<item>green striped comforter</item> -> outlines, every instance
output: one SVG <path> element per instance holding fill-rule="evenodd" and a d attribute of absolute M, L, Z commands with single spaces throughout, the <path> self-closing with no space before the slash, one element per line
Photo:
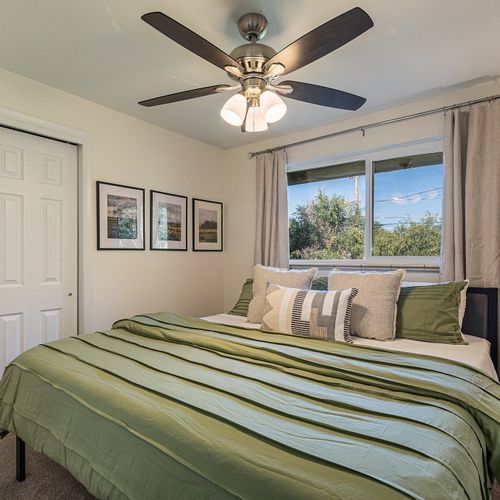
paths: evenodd
<path fill-rule="evenodd" d="M 13 432 L 67 468 L 98 498 L 169 499 L 223 498 L 289 499 L 341 498 L 388 499 L 397 498 L 489 498 L 488 488 L 493 477 L 500 479 L 500 385 L 478 371 L 450 361 L 333 342 L 229 327 L 167 313 L 135 316 L 116 323 L 112 329 L 44 344 L 20 355 L 6 370 L 0 386 L 0 429 Z"/>

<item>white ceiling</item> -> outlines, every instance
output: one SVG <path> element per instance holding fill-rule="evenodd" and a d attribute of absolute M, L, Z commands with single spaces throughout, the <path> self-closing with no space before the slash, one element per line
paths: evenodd
<path fill-rule="evenodd" d="M 261 41 L 278 50 L 317 26 L 355 6 L 364 8 L 374 20 L 375 27 L 347 45 L 310 65 L 289 75 L 290 79 L 330 86 L 365 96 L 367 101 L 358 114 L 442 92 L 451 87 L 472 81 L 481 81 L 500 74 L 500 0 L 285 0 L 186 0 L 182 1 L 138 0 L 0 0 L 0 67 L 99 103 L 190 137 L 224 148 L 235 147 L 347 117 L 353 113 L 287 100 L 288 111 L 285 117 L 265 132 L 244 134 L 222 121 L 218 112 L 229 95 L 215 95 L 154 108 L 143 108 L 136 102 L 146 98 L 208 85 L 230 82 L 224 72 L 174 43 L 140 20 L 144 12 L 159 10 L 179 21 L 227 52 L 245 41 L 239 37 L 236 20 L 246 12 L 261 11 L 270 22 L 268 35 Z"/>

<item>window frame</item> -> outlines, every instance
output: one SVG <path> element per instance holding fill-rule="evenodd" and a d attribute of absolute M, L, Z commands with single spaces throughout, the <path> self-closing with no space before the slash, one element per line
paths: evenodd
<path fill-rule="evenodd" d="M 328 161 L 321 161 L 321 163 L 304 163 L 287 166 L 287 172 L 298 171 L 337 165 L 358 161 L 365 161 L 365 220 L 364 259 L 331 259 L 325 260 L 303 259 L 290 259 L 290 266 L 295 267 L 311 266 L 318 267 L 347 267 L 360 268 L 364 267 L 403 268 L 426 268 L 435 269 L 439 268 L 440 256 L 372 256 L 373 238 L 373 187 L 374 183 L 373 162 L 400 157 L 430 153 L 443 153 L 443 138 L 439 137 L 404 145 L 395 145 L 369 150 L 364 153 L 354 153 L 350 155 L 340 155 Z"/>

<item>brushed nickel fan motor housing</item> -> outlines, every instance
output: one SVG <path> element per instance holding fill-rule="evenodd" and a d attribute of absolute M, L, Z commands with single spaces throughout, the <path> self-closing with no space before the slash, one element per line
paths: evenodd
<path fill-rule="evenodd" d="M 243 44 L 233 50 L 230 55 L 234 59 L 243 67 L 244 75 L 255 76 L 261 75 L 264 71 L 264 64 L 277 53 L 273 48 L 257 42 L 266 34 L 268 24 L 267 20 L 261 13 L 249 13 L 242 16 L 238 21 L 238 28 L 242 37 L 250 42 Z M 241 78 L 228 73 L 229 77 L 240 82 Z"/>
<path fill-rule="evenodd" d="M 264 37 L 267 32 L 268 24 L 266 17 L 259 13 L 248 13 L 242 16 L 238 21 L 238 27 L 240 35 L 245 39 L 251 42 L 257 41 Z"/>
<path fill-rule="evenodd" d="M 246 73 L 262 73 L 264 64 L 272 57 L 276 54 L 276 51 L 272 48 L 266 45 L 258 43 L 248 43 L 236 47 L 230 54 L 244 69 Z"/>

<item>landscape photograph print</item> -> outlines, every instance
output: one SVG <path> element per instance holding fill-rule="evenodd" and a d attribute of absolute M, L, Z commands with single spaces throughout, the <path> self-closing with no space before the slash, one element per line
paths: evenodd
<path fill-rule="evenodd" d="M 193 251 L 222 251 L 223 247 L 223 203 L 205 200 L 195 198 L 193 201 Z"/>
<path fill-rule="evenodd" d="M 153 250 L 187 250 L 187 197 L 173 194 L 156 191 L 151 190 L 150 203 L 151 216 L 150 221 L 151 225 L 150 229 L 150 248 Z"/>
<path fill-rule="evenodd" d="M 208 209 L 199 209 L 199 241 L 205 243 L 217 243 L 217 211 Z"/>
<path fill-rule="evenodd" d="M 113 239 L 135 239 L 137 236 L 137 206 L 136 199 L 129 197 L 107 194 L 107 228 L 108 238 Z"/>
<path fill-rule="evenodd" d="M 96 187 L 97 209 L 97 250 L 144 250 L 144 189 L 98 181 Z"/>
<path fill-rule="evenodd" d="M 158 226 L 158 235 L 160 241 L 181 241 L 181 215 L 182 209 L 180 205 L 169 203 L 159 203 Z"/>

